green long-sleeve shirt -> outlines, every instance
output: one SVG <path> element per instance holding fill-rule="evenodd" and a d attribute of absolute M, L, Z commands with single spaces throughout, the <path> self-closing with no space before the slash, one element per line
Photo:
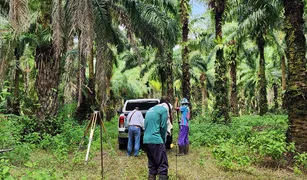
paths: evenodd
<path fill-rule="evenodd" d="M 167 117 L 168 119 L 167 109 L 159 105 L 156 105 L 148 110 L 146 114 L 145 119 L 144 125 L 145 129 L 144 133 L 143 142 L 145 144 L 162 144 L 166 142 L 167 128 Z"/>

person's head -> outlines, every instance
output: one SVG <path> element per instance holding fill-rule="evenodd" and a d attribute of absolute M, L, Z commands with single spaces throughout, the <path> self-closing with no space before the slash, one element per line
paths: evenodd
<path fill-rule="evenodd" d="M 168 116 L 170 117 L 171 123 L 172 121 L 172 115 L 171 111 L 172 109 L 167 97 L 162 97 L 160 100 L 160 104 L 164 104 L 163 103 L 167 106 L 164 108 L 166 108 L 168 112 Z"/>
<path fill-rule="evenodd" d="M 182 98 L 180 102 L 181 105 L 188 105 L 189 103 L 188 99 L 186 98 Z"/>
<path fill-rule="evenodd" d="M 135 110 L 139 110 L 139 107 L 135 107 Z"/>
<path fill-rule="evenodd" d="M 160 103 L 160 104 L 165 103 L 169 103 L 169 101 L 167 97 L 163 96 L 162 98 L 161 96 Z"/>

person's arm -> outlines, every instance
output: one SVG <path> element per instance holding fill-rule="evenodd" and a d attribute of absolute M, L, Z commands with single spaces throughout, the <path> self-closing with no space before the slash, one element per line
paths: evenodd
<path fill-rule="evenodd" d="M 164 111 L 161 116 L 161 124 L 160 133 L 163 140 L 164 144 L 166 143 L 167 129 L 167 122 L 168 116 L 167 111 Z"/>
<path fill-rule="evenodd" d="M 127 122 L 129 126 L 130 121 L 129 121 L 132 113 L 133 111 L 129 113 L 128 114 L 126 118 L 128 122 Z"/>
<path fill-rule="evenodd" d="M 174 106 L 174 110 L 178 110 L 177 111 L 179 110 L 178 103 L 178 97 L 176 97 L 175 100 Z"/>
<path fill-rule="evenodd" d="M 144 130 L 144 118 L 141 111 L 139 111 L 139 118 L 140 124 L 142 129 Z"/>

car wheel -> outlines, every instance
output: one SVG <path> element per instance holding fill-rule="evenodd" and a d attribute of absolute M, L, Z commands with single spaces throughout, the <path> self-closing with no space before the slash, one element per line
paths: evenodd
<path fill-rule="evenodd" d="M 118 141 L 119 149 L 127 149 L 127 138 L 118 138 Z"/>
<path fill-rule="evenodd" d="M 119 144 L 119 149 L 123 150 L 127 148 L 127 144 Z"/>

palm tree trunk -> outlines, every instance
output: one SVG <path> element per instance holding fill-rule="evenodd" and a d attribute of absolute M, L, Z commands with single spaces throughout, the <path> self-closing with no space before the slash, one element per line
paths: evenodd
<path fill-rule="evenodd" d="M 205 113 L 207 106 L 207 96 L 206 81 L 206 77 L 205 73 L 201 73 L 200 78 L 201 89 L 202 99 L 202 114 L 204 117 Z"/>
<path fill-rule="evenodd" d="M 29 74 L 30 70 L 29 63 L 30 62 L 26 61 L 26 69 L 25 74 L 26 72 L 25 78 L 24 82 L 25 80 L 25 91 L 28 96 L 29 90 L 29 86 L 30 76 L 30 72 Z"/>
<path fill-rule="evenodd" d="M 282 84 L 282 93 L 283 91 L 282 95 L 283 93 L 282 104 L 282 108 L 285 109 L 287 108 L 286 104 L 287 104 L 285 101 L 285 96 L 284 94 L 286 90 L 286 65 L 285 58 L 286 57 L 282 56 L 281 60 L 282 76 L 282 80 L 281 78 Z"/>
<path fill-rule="evenodd" d="M 88 95 L 89 97 L 89 99 L 92 105 L 96 105 L 95 98 L 96 93 L 95 92 L 95 82 L 94 65 L 94 55 L 93 48 L 92 48 L 88 58 L 88 62 L 89 76 L 88 84 L 89 90 L 90 91 Z"/>
<path fill-rule="evenodd" d="M 83 48 L 83 44 L 85 40 L 81 34 L 84 32 L 79 32 L 78 39 L 78 87 L 78 102 L 77 106 L 76 115 L 77 119 L 79 119 L 80 123 L 86 118 L 88 111 L 88 105 L 84 91 L 85 92 L 86 90 L 85 82 L 86 64 L 86 54 L 84 49 Z"/>
<path fill-rule="evenodd" d="M 274 98 L 273 103 L 274 101 L 274 107 L 273 108 L 275 112 L 278 108 L 278 86 L 276 82 L 274 82 L 273 85 L 273 90 Z"/>
<path fill-rule="evenodd" d="M 286 65 L 285 58 L 286 57 L 282 56 L 281 61 L 282 75 L 282 90 L 285 91 L 286 89 Z"/>
<path fill-rule="evenodd" d="M 228 82 L 226 74 L 227 70 L 227 66 L 226 62 L 224 58 L 223 48 L 219 48 L 216 53 L 215 68 L 215 83 L 216 95 L 216 99 L 214 107 L 215 111 L 214 114 L 214 121 L 227 124 L 230 123 L 230 118 L 228 112 L 229 112 L 228 91 Z M 214 8 L 215 14 L 215 21 L 216 39 L 218 43 L 222 43 L 222 17 L 224 12 L 225 4 L 225 0 L 220 0 L 222 1 L 216 1 L 215 4 Z"/>
<path fill-rule="evenodd" d="M 167 89 L 166 84 L 167 86 L 166 80 L 167 82 L 166 77 L 167 79 L 166 74 L 167 74 L 166 69 L 167 64 L 163 65 L 162 67 L 160 66 L 158 71 L 160 75 L 161 86 L 162 96 L 166 96 L 167 92 Z"/>
<path fill-rule="evenodd" d="M 268 110 L 267 95 L 266 87 L 267 85 L 265 73 L 265 65 L 264 52 L 264 48 L 265 42 L 262 33 L 257 37 L 257 43 L 260 55 L 259 62 L 259 108 L 260 116 L 262 116 L 267 113 Z"/>
<path fill-rule="evenodd" d="M 187 43 L 188 43 L 188 39 L 189 29 L 188 25 L 189 21 L 188 16 L 189 16 L 188 12 L 189 2 L 188 0 L 181 0 L 180 3 L 180 10 L 181 14 L 180 14 L 182 29 L 182 45 L 183 43 L 182 52 L 182 95 L 190 101 L 191 99 L 190 90 L 191 92 L 190 81 L 190 72 L 189 55 L 189 51 Z"/>
<path fill-rule="evenodd" d="M 19 89 L 19 77 L 21 73 L 20 66 L 20 58 L 21 54 L 19 46 L 17 44 L 17 47 L 15 49 L 16 65 L 15 75 L 14 80 L 14 99 L 12 103 L 12 114 L 19 115 L 20 115 L 20 106 Z"/>
<path fill-rule="evenodd" d="M 36 48 L 36 53 L 35 57 L 36 65 L 38 71 L 36 79 L 36 87 L 38 99 L 40 105 L 36 112 L 36 116 L 39 120 L 40 126 L 46 118 L 54 116 L 57 114 L 58 106 L 58 88 L 60 73 L 59 68 L 60 64 L 60 60 L 52 56 L 54 53 L 52 45 L 45 45 Z"/>
<path fill-rule="evenodd" d="M 78 38 L 79 41 L 78 46 L 78 52 L 79 56 L 78 61 L 79 59 L 78 66 L 78 71 L 79 69 L 78 78 L 78 103 L 77 108 L 80 108 L 81 105 L 83 100 L 83 94 L 82 94 L 84 86 L 85 76 L 86 58 L 83 50 L 82 49 L 82 43 L 83 39 L 81 37 L 81 33 L 80 31 Z"/>
<path fill-rule="evenodd" d="M 173 81 L 173 68 L 172 70 L 173 64 L 173 52 L 172 48 L 168 48 L 167 52 L 166 53 L 166 59 L 167 57 L 166 62 L 167 62 L 166 69 L 166 88 L 167 94 L 166 92 L 169 101 L 172 102 L 174 102 L 174 98 Z"/>
<path fill-rule="evenodd" d="M 97 41 L 97 49 L 96 60 L 97 58 L 96 65 L 96 77 L 97 81 L 96 82 L 98 87 L 97 96 L 97 97 L 100 102 L 100 109 L 104 112 L 106 120 L 106 121 L 110 121 L 112 117 L 112 112 L 114 112 L 110 110 L 110 104 L 111 100 L 110 96 L 111 84 L 111 80 L 113 67 L 113 63 L 112 54 L 108 48 L 107 44 L 105 42 Z"/>
<path fill-rule="evenodd" d="M 36 67 L 38 71 L 37 73 L 35 85 L 38 97 L 38 101 L 40 105 L 36 111 L 36 117 L 39 119 L 38 124 L 41 128 L 43 124 L 45 119 L 56 115 L 58 110 L 58 87 L 60 79 L 60 55 L 59 57 L 60 52 L 56 51 L 54 47 L 52 41 L 47 43 L 36 47 L 36 52 L 35 57 Z M 40 19 L 44 28 L 48 31 L 52 21 L 52 0 L 46 0 L 41 6 L 41 11 L 43 12 Z M 51 130 L 43 127 L 45 131 L 46 130 Z"/>
<path fill-rule="evenodd" d="M 237 77 L 236 79 L 237 74 L 236 67 L 237 69 L 236 54 L 236 49 L 235 51 L 234 47 L 230 47 L 232 48 L 230 64 L 230 72 L 231 84 L 231 88 L 230 93 L 231 91 L 230 98 L 230 109 L 234 116 L 238 116 L 238 111 L 237 94 L 237 86 L 236 81 L 237 83 Z M 235 43 L 234 40 L 233 43 Z M 236 45 L 234 44 L 233 44 L 231 45 Z"/>
<path fill-rule="evenodd" d="M 92 99 L 92 90 L 87 86 L 85 73 L 86 69 L 86 61 L 92 61 L 93 57 L 93 40 L 94 32 L 93 27 L 94 23 L 93 18 L 94 18 L 93 13 L 93 6 L 91 0 L 86 0 L 84 1 L 80 1 L 78 7 L 78 18 L 81 18 L 77 22 L 77 26 L 79 30 L 79 37 L 78 35 L 79 41 L 78 49 L 79 55 L 79 85 L 78 102 L 77 113 L 79 120 L 83 120 L 91 113 Z M 93 78 L 93 65 L 92 63 L 90 68 L 91 70 L 91 78 Z"/>
<path fill-rule="evenodd" d="M 302 0 L 284 0 L 285 14 L 287 26 L 286 26 L 286 39 L 287 49 L 286 53 L 288 61 L 288 83 L 286 96 L 287 96 L 289 126 L 287 133 L 287 142 L 294 142 L 297 150 L 300 152 L 307 151 L 307 130 L 307 105 L 306 101 L 307 93 L 307 88 L 306 81 L 307 83 L 306 68 L 306 61 L 305 57 L 306 51 L 306 40 L 304 34 L 304 21 L 303 17 L 304 9 L 304 4 Z"/>
<path fill-rule="evenodd" d="M 64 88 L 64 104 L 67 104 L 72 103 L 72 102 L 77 100 L 78 94 L 77 89 L 78 91 L 77 85 L 78 87 L 77 83 L 78 81 L 76 77 L 77 72 L 75 72 L 74 62 L 74 58 L 70 55 L 66 58 L 65 62 L 64 71 L 64 83 L 66 84 Z M 65 48 L 69 51 L 70 51 L 74 48 L 73 37 L 70 37 L 68 40 L 67 47 Z"/>

